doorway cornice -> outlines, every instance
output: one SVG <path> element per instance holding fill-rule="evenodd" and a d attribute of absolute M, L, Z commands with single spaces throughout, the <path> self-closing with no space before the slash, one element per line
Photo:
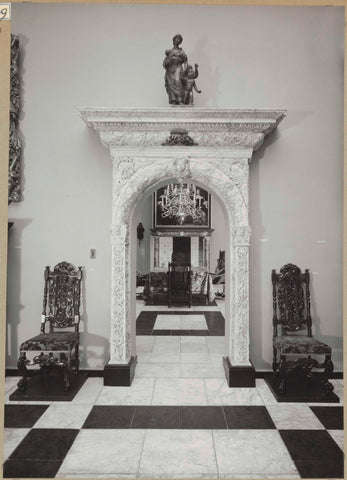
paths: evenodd
<path fill-rule="evenodd" d="M 99 133 L 101 141 L 105 146 L 135 149 L 135 147 L 158 149 L 161 153 L 164 149 L 160 148 L 169 136 L 171 131 L 177 128 L 185 128 L 196 145 L 188 148 L 194 154 L 203 149 L 211 148 L 240 150 L 249 149 L 254 151 L 263 143 L 265 136 L 272 132 L 285 116 L 286 110 L 254 109 L 205 109 L 179 106 L 159 109 L 80 108 L 79 112 L 85 123 Z"/>

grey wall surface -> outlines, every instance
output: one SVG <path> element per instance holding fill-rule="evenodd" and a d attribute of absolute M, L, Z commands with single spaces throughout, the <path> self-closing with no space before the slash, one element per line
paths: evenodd
<path fill-rule="evenodd" d="M 291 261 L 312 272 L 312 306 L 317 337 L 333 346 L 336 369 L 342 369 L 342 225 L 344 9 L 339 7 L 293 7 L 52 4 L 12 4 L 12 32 L 20 35 L 21 53 L 20 59 L 22 108 L 20 125 L 23 141 L 23 203 L 9 205 L 9 219 L 15 222 L 9 236 L 8 272 L 7 367 L 15 366 L 19 344 L 39 331 L 44 267 L 65 260 L 85 267 L 83 301 L 82 368 L 102 368 L 108 359 L 110 323 L 110 285 L 111 159 L 95 133 L 87 127 L 78 116 L 78 107 L 167 107 L 162 63 L 165 49 L 170 48 L 172 35 L 181 32 L 184 38 L 183 46 L 191 62 L 199 64 L 201 74 L 196 83 L 203 93 L 195 96 L 196 107 L 227 108 L 273 108 L 288 109 L 286 118 L 255 154 L 250 167 L 250 223 L 252 230 L 250 257 L 250 356 L 258 370 L 271 369 L 272 327 L 271 270 Z M 96 259 L 89 259 L 90 248 L 96 248 Z"/>

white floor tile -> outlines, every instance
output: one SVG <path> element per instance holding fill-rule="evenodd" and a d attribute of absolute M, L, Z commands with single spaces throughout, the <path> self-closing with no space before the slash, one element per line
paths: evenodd
<path fill-rule="evenodd" d="M 174 364 L 166 363 L 151 363 L 138 363 L 136 370 L 136 378 L 175 378 L 180 377 L 180 366 L 178 363 Z"/>
<path fill-rule="evenodd" d="M 188 335 L 186 336 L 181 336 L 180 338 L 179 336 L 181 345 L 186 344 L 202 344 L 206 346 L 207 346 L 206 338 L 208 337 L 204 336 L 198 336 L 192 335 Z"/>
<path fill-rule="evenodd" d="M 153 475 L 160 475 L 170 479 L 179 476 L 188 478 L 195 477 L 213 476 L 217 477 L 217 469 L 215 456 L 211 432 L 207 430 L 147 430 L 139 470 L 139 476 L 143 478 L 153 478 Z"/>
<path fill-rule="evenodd" d="M 137 354 L 142 353 L 151 353 L 153 349 L 155 338 L 149 335 L 147 337 L 152 341 L 144 342 L 140 342 L 136 341 L 136 352 Z"/>
<path fill-rule="evenodd" d="M 142 378 L 135 377 L 130 387 L 111 387 L 107 386 L 102 388 L 100 394 L 95 403 L 97 405 L 150 405 L 152 399 L 154 384 L 154 379 Z"/>
<path fill-rule="evenodd" d="M 223 338 L 223 341 L 217 342 L 207 342 L 207 347 L 210 353 L 213 354 L 220 354 L 221 356 L 225 356 L 225 346 L 224 337 L 220 337 Z M 212 337 L 207 337 L 210 338 Z"/>
<path fill-rule="evenodd" d="M 208 347 L 212 344 L 219 344 L 224 346 L 226 342 L 225 336 L 206 336 L 206 342 L 208 346 Z"/>
<path fill-rule="evenodd" d="M 97 398 L 100 393 L 103 386 L 103 377 L 89 377 L 86 381 L 80 391 L 79 391 L 71 402 L 67 402 L 68 404 L 77 405 L 83 405 L 81 404 L 89 405 L 93 405 Z M 61 404 L 63 402 L 57 402 Z"/>
<path fill-rule="evenodd" d="M 328 432 L 339 446 L 343 452 L 344 450 L 344 430 L 328 430 Z"/>
<path fill-rule="evenodd" d="M 216 365 L 223 366 L 223 354 L 219 353 L 210 353 L 211 363 Z M 224 372 L 224 367 L 223 370 Z"/>
<path fill-rule="evenodd" d="M 230 476 L 235 478 L 236 474 L 249 475 L 284 475 L 298 475 L 297 470 L 277 430 L 259 430 L 245 429 L 243 430 L 213 430 L 213 435 L 218 467 L 219 474 L 225 478 Z"/>
<path fill-rule="evenodd" d="M 217 363 L 209 365 L 207 364 L 202 364 L 194 363 L 188 364 L 181 363 L 180 368 L 180 376 L 183 378 L 189 378 L 212 379 L 224 379 L 225 375 L 223 367 L 221 363 Z"/>
<path fill-rule="evenodd" d="M 209 354 L 207 353 L 181 353 L 180 357 L 180 361 L 182 364 L 186 363 L 191 364 L 189 363 L 206 364 L 211 364 L 211 359 Z"/>
<path fill-rule="evenodd" d="M 203 380 L 195 378 L 160 378 L 156 380 L 152 403 L 154 405 L 206 405 L 207 402 L 204 384 Z"/>
<path fill-rule="evenodd" d="M 34 425 L 34 428 L 63 428 L 80 429 L 84 423 L 93 406 L 94 405 L 72 405 L 74 404 L 66 405 L 67 404 L 62 405 L 57 402 L 47 409 Z"/>
<path fill-rule="evenodd" d="M 159 314 L 156 319 L 153 329 L 157 330 L 166 329 L 164 330 L 180 329 L 181 317 L 180 315 L 165 315 Z"/>
<path fill-rule="evenodd" d="M 172 353 L 163 351 L 157 352 L 159 351 L 153 351 L 153 353 L 152 353 L 149 361 L 152 363 L 179 363 L 180 359 L 180 355 L 179 352 L 175 353 Z"/>
<path fill-rule="evenodd" d="M 181 353 L 203 353 L 208 355 L 209 352 L 206 343 L 201 343 L 185 342 L 181 344 L 181 350 L 180 348 Z M 196 337 L 194 338 L 198 338 L 200 337 Z"/>
<path fill-rule="evenodd" d="M 304 404 L 284 403 L 275 405 L 266 405 L 267 409 L 277 429 L 325 429 L 316 416 L 308 406 Z"/>
<path fill-rule="evenodd" d="M 71 474 L 109 474 L 110 477 L 116 478 L 122 474 L 136 476 L 139 466 L 145 431 L 140 429 L 107 430 L 91 429 L 86 429 L 79 432 L 72 446 L 66 456 L 56 476 Z"/>
<path fill-rule="evenodd" d="M 208 328 L 205 317 L 204 315 L 171 315 L 159 314 L 156 319 L 154 326 L 154 329 L 175 330 L 192 330 L 190 329 L 199 330 L 207 330 Z"/>
<path fill-rule="evenodd" d="M 149 362 L 152 354 L 152 352 L 145 353 L 141 352 L 138 352 L 136 353 L 137 357 L 137 361 L 140 362 Z M 137 376 L 137 372 L 136 370 L 136 374 Z"/>
<path fill-rule="evenodd" d="M 24 438 L 30 430 L 30 428 L 4 428 L 4 435 L 3 439 L 4 445 L 4 460 L 5 462 L 15 449 Z"/>
<path fill-rule="evenodd" d="M 17 384 L 21 377 L 19 376 L 9 376 L 5 378 L 5 382 L 4 389 L 5 393 L 7 393 L 15 387 L 17 388 Z"/>
<path fill-rule="evenodd" d="M 263 401 L 265 405 L 276 405 L 279 403 L 278 402 L 272 393 L 270 389 L 266 383 L 264 379 L 256 379 L 256 386 L 257 390 Z"/>
<path fill-rule="evenodd" d="M 181 315 L 181 329 L 196 330 L 208 330 L 208 326 L 204 315 L 186 315 L 188 316 Z"/>
<path fill-rule="evenodd" d="M 229 388 L 225 379 L 206 379 L 205 381 L 208 403 L 210 405 L 264 405 L 263 401 L 258 393 L 256 388 Z"/>

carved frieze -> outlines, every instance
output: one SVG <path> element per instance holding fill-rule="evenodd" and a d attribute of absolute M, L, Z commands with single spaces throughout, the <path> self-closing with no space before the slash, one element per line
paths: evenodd
<path fill-rule="evenodd" d="M 124 109 L 113 110 L 105 109 L 80 109 L 80 114 L 84 121 L 98 132 L 103 143 L 109 146 L 159 146 L 166 142 L 172 131 L 184 130 L 189 132 L 189 136 L 192 142 L 201 146 L 252 148 L 254 150 L 260 146 L 265 136 L 275 128 L 285 115 L 285 111 L 277 110 L 220 110 L 187 108 L 181 109 L 170 108 L 166 109 L 145 110 L 135 109 L 128 110 Z"/>
<path fill-rule="evenodd" d="M 19 54 L 19 36 L 11 34 L 11 55 L 10 78 L 10 122 L 9 145 L 9 159 L 8 182 L 8 203 L 15 202 L 19 202 L 21 199 L 20 176 L 21 167 L 20 163 L 21 149 L 21 142 L 18 130 L 19 113 L 20 109 L 19 88 L 18 58 Z"/>

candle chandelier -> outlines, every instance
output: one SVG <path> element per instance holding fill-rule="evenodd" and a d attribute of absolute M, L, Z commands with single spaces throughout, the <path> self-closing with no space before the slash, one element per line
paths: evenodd
<path fill-rule="evenodd" d="M 163 218 L 175 218 L 181 226 L 187 217 L 192 217 L 193 223 L 197 223 L 200 220 L 204 220 L 206 215 L 202 208 L 203 206 L 208 209 L 208 201 L 203 198 L 200 194 L 200 190 L 195 185 L 187 183 L 182 183 L 178 184 L 168 184 L 164 191 L 163 195 L 161 195 L 158 204 L 161 208 L 161 214 Z"/>

